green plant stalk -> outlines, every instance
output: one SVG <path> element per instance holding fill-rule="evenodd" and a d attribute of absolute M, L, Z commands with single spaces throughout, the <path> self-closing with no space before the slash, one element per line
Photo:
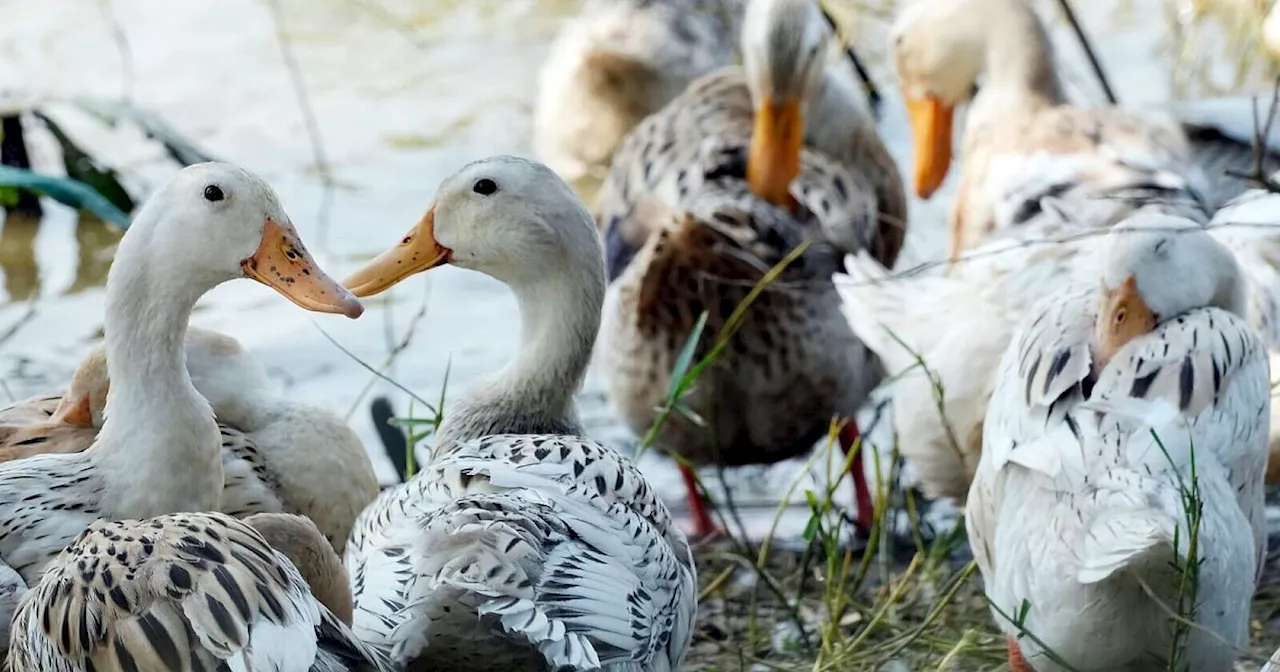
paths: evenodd
<path fill-rule="evenodd" d="M 703 371 L 717 361 L 727 346 L 729 340 L 736 332 L 745 318 L 747 311 L 759 295 L 783 273 L 787 267 L 802 255 L 810 247 L 811 241 L 805 240 L 769 270 L 755 284 L 744 299 L 740 301 L 722 327 L 710 351 L 688 371 L 680 377 L 676 385 L 671 388 L 667 400 L 659 410 L 658 415 L 638 446 L 636 456 L 637 460 L 648 447 L 652 445 L 671 412 L 675 410 L 679 402 L 696 381 Z M 705 319 L 700 317 L 699 324 L 705 324 Z"/>

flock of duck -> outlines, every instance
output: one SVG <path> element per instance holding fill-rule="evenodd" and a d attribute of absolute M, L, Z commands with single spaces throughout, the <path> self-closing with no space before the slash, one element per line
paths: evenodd
<path fill-rule="evenodd" d="M 851 418 L 877 386 L 889 385 L 899 446 L 926 494 L 963 500 L 968 534 L 1014 670 L 1158 670 L 1179 636 L 1188 670 L 1228 670 L 1249 639 L 1249 605 L 1265 556 L 1264 485 L 1271 462 L 1270 356 L 1280 348 L 1280 194 L 1240 187 L 1205 170 L 1226 146 L 1247 159 L 1250 150 L 1189 121 L 1132 110 L 1075 107 L 1065 99 L 1044 25 L 1024 0 L 917 0 L 900 15 L 891 38 L 915 144 L 914 192 L 927 199 L 950 171 L 954 109 L 967 104 L 958 189 L 949 219 L 950 265 L 942 274 L 893 275 L 907 233 L 907 195 L 852 68 L 836 51 L 833 25 L 815 0 L 588 0 L 551 49 L 535 116 L 536 148 L 550 165 L 503 155 L 468 164 L 442 183 L 422 220 L 398 243 L 339 284 L 315 264 L 268 184 L 241 168 L 217 162 L 186 167 L 146 202 L 121 242 L 107 281 L 104 343 L 85 357 L 67 390 L 0 410 L 0 631 L 8 670 L 678 670 L 691 641 L 698 592 L 689 540 L 629 458 L 584 435 L 573 400 L 595 352 L 620 415 L 639 433 L 658 419 L 689 336 L 702 322 L 714 334 L 767 271 L 807 241 L 810 245 L 756 297 L 745 321 L 656 435 L 657 446 L 681 456 L 697 535 L 715 532 L 690 466 L 774 462 L 809 451 L 838 417 Z M 522 340 L 517 356 L 450 406 L 424 468 L 405 482 L 380 491 L 364 446 L 336 416 L 270 394 L 264 369 L 231 337 L 187 327 L 195 301 L 221 282 L 249 277 L 307 310 L 360 317 L 360 300 L 444 264 L 482 272 L 506 284 L 518 299 Z M 1180 636 L 1170 619 L 1188 566 L 1196 567 L 1194 628 Z M 851 460 L 859 531 L 870 531 L 874 506 L 860 458 Z M 565 181 L 599 169 L 606 177 L 590 211 Z M 859 450 L 859 428 L 847 421 L 838 433 L 844 450 Z"/>

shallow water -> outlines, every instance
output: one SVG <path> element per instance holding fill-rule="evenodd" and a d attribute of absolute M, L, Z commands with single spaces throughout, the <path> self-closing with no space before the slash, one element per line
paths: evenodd
<path fill-rule="evenodd" d="M 394 243 L 421 215 L 441 179 L 467 161 L 496 153 L 529 154 L 529 116 L 537 69 L 558 23 L 577 3 L 527 0 L 323 0 L 273 2 L 165 3 L 143 0 L 0 1 L 0 108 L 6 94 L 24 97 L 126 96 L 158 114 L 214 156 L 246 165 L 272 182 L 317 260 L 335 277 L 343 277 L 363 260 Z M 346 413 L 365 442 L 384 481 L 393 477 L 367 413 L 368 372 L 328 341 L 320 328 L 361 358 L 378 366 L 425 305 L 426 314 L 387 374 L 429 400 L 438 396 L 448 366 L 451 394 L 501 363 L 516 347 L 518 321 L 512 297 L 495 280 L 446 267 L 400 285 L 357 321 L 307 314 L 255 283 L 231 282 L 203 299 L 191 323 L 235 336 L 266 364 L 287 394 Z M 0 234 L 4 305 L 0 309 L 0 402 L 64 385 L 83 350 L 101 334 L 103 284 L 117 233 L 48 202 L 43 222 L 6 220 Z M 1148 103 L 1168 99 L 1174 90 L 1168 36 L 1174 12 L 1158 0 L 1118 3 L 1090 0 L 1082 17 L 1124 103 Z M 175 170 L 158 146 L 130 128 L 110 129 L 64 103 L 46 108 L 81 144 L 123 172 L 132 185 L 145 188 Z M 327 201 L 301 109 L 282 56 L 275 15 L 297 56 L 335 187 Z M 945 190 L 929 204 L 914 203 L 908 262 L 938 255 L 942 245 L 941 223 L 949 192 Z M 739 500 L 766 501 L 795 477 L 799 461 L 767 469 L 742 469 L 732 477 Z M 874 73 L 885 97 L 884 135 L 901 162 L 910 162 L 905 121 L 887 70 L 877 66 Z M 594 434 L 622 443 L 632 440 L 609 413 L 594 374 L 581 396 L 582 411 Z M 1069 33 L 1057 27 L 1061 56 L 1082 99 L 1102 100 Z M 683 491 L 671 464 L 651 453 L 642 462 L 674 505 L 681 504 Z M 35 127 L 28 138 L 38 169 L 60 172 L 60 156 L 46 132 Z M 874 60 L 887 39 L 884 22 L 848 11 L 858 22 L 864 52 Z M 372 390 L 390 394 L 400 412 L 408 411 L 407 396 L 378 381 Z M 1231 74 L 1224 64 L 1213 71 L 1222 82 Z"/>

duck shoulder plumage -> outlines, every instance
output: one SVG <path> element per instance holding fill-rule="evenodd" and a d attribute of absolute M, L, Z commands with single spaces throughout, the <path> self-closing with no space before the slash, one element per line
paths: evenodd
<path fill-rule="evenodd" d="M 96 521 L 75 539 L 49 567 L 40 585 L 27 593 L 15 618 L 8 663 L 13 672 L 162 669 L 175 670 L 244 669 L 313 672 L 349 670 L 372 672 L 389 668 L 379 654 L 355 639 L 348 628 L 312 596 L 303 577 L 286 556 L 271 548 L 257 531 L 239 520 L 217 513 L 173 514 L 148 520 Z"/>
<path fill-rule="evenodd" d="M 355 590 L 355 630 L 362 639 L 388 648 L 398 665 L 421 659 L 457 670 L 485 670 L 547 665 L 555 669 L 676 670 L 691 637 L 696 588 L 690 548 L 660 500 L 633 464 L 610 449 L 586 438 L 546 435 L 494 435 L 463 442 L 438 457 L 408 483 L 385 492 L 359 517 L 345 558 Z"/>

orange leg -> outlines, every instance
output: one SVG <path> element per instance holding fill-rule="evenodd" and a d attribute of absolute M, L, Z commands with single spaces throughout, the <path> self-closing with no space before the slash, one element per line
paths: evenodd
<path fill-rule="evenodd" d="M 687 489 L 688 502 L 693 519 L 694 527 L 694 537 L 708 537 L 720 532 L 707 511 L 705 502 L 698 489 L 695 475 L 690 467 L 681 464 L 680 470 Z"/>
<path fill-rule="evenodd" d="M 861 533 L 865 536 L 869 536 L 873 526 L 874 507 L 866 479 L 861 451 L 850 466 L 850 470 L 854 488 L 856 511 L 855 523 Z M 842 428 L 839 437 L 842 449 L 847 457 L 857 444 L 860 434 L 859 430 L 855 422 L 850 420 Z"/>
<path fill-rule="evenodd" d="M 1009 637 L 1007 640 L 1007 647 L 1010 672 L 1034 672 L 1021 653 L 1019 645 L 1015 638 Z"/>

